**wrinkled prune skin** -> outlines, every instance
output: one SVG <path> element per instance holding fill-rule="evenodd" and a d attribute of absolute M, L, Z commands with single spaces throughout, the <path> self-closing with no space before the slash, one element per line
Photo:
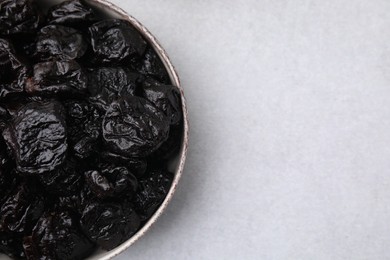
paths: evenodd
<path fill-rule="evenodd" d="M 37 8 L 38 0 L 0 0 L 0 255 L 5 254 L 14 259 L 43 260 L 80 260 L 86 258 L 99 246 L 104 250 L 110 250 L 127 240 L 142 227 L 159 207 L 167 196 L 174 176 L 166 169 L 180 149 L 183 131 L 181 93 L 172 83 L 164 64 L 155 50 L 129 21 L 110 18 L 101 12 L 95 12 L 87 0 L 67 0 L 55 5 L 43 0 L 41 8 Z"/>
<path fill-rule="evenodd" d="M 63 196 L 71 195 L 79 191 L 82 184 L 82 173 L 80 167 L 77 162 L 73 159 L 68 159 L 65 163 L 56 170 L 39 175 L 40 180 L 46 191 L 52 194 Z"/>
<path fill-rule="evenodd" d="M 23 34 L 30 34 L 35 32 L 39 26 L 41 18 L 37 8 L 34 2 L 30 0 L 2 0 L 0 3 L 0 35 Z"/>
<path fill-rule="evenodd" d="M 84 39 L 81 33 L 75 29 L 59 25 L 49 25 L 42 28 L 39 32 L 37 37 L 36 50 L 35 56 L 42 60 L 50 60 L 57 59 L 66 61 L 71 60 L 82 57 L 85 53 L 87 49 L 87 44 Z"/>
<path fill-rule="evenodd" d="M 53 211 L 66 210 L 67 210 L 76 214 L 81 214 L 84 208 L 82 204 L 81 203 L 81 191 L 79 192 L 69 196 L 60 196 L 55 198 L 52 205 Z"/>
<path fill-rule="evenodd" d="M 66 1 L 54 6 L 50 8 L 47 15 L 47 19 L 48 23 L 52 24 L 63 25 L 77 28 L 87 26 L 97 20 L 96 15 L 90 6 L 85 5 L 82 1 L 78 0 L 69 0 L 71 1 Z"/>
<path fill-rule="evenodd" d="M 68 128 L 72 127 L 76 127 L 78 128 L 73 130 L 77 131 L 81 135 L 86 134 L 90 136 L 99 136 L 101 129 L 102 115 L 95 106 L 86 101 L 78 100 L 70 100 L 65 103 L 65 105 L 67 112 L 67 118 Z M 75 136 L 78 134 L 73 132 L 70 128 L 71 136 Z"/>
<path fill-rule="evenodd" d="M 143 77 L 139 74 L 132 71 L 128 69 L 117 67 L 106 67 L 102 68 L 90 69 L 88 73 L 88 89 L 91 95 L 89 99 L 93 104 L 95 104 L 103 110 L 107 110 L 110 104 L 115 100 L 122 96 L 134 95 L 137 89 L 141 84 Z"/>
<path fill-rule="evenodd" d="M 142 60 L 141 64 L 138 69 L 141 73 L 145 75 L 156 79 L 161 82 L 165 84 L 170 84 L 170 79 L 169 75 L 166 70 L 164 65 L 153 48 L 149 47 L 146 50 Z"/>
<path fill-rule="evenodd" d="M 105 151 L 101 153 L 102 159 L 102 160 L 106 162 L 107 163 L 114 163 L 118 165 L 127 167 L 137 178 L 142 176 L 145 172 L 147 168 L 147 160 L 142 158 L 130 158 L 118 155 L 119 154 L 112 153 Z"/>
<path fill-rule="evenodd" d="M 9 74 L 14 75 L 16 71 L 20 69 L 22 66 L 22 62 L 19 57 L 17 57 L 15 49 L 13 45 L 9 40 L 3 39 L 0 38 L 0 81 L 3 82 L 12 82 L 14 78 Z M 10 77 L 12 80 L 9 80 Z"/>
<path fill-rule="evenodd" d="M 99 152 L 101 145 L 101 135 L 102 113 L 92 104 L 86 101 L 74 100 L 70 100 L 65 103 L 67 114 L 67 120 L 69 148 L 77 158 L 85 160 L 85 159 L 96 156 Z"/>
<path fill-rule="evenodd" d="M 37 187 L 35 187 L 34 182 L 25 182 L 20 185 L 10 193 L 5 201 L 2 205 L 0 209 L 0 230 L 7 233 L 17 235 L 22 235 L 27 233 L 32 230 L 36 222 L 44 211 L 45 204 L 45 200 L 41 193 L 39 192 Z"/>
<path fill-rule="evenodd" d="M 175 86 L 171 85 L 166 85 L 162 84 L 155 80 L 151 79 L 146 79 L 143 84 L 142 93 L 143 97 L 152 103 L 158 108 L 165 113 L 165 114 L 170 120 L 171 125 L 177 125 L 181 122 L 182 114 L 181 103 L 179 90 Z"/>
<path fill-rule="evenodd" d="M 83 259 L 91 253 L 94 249 L 94 244 L 82 233 L 78 227 L 78 223 L 69 211 L 62 211 L 58 212 L 46 212 L 39 220 L 32 232 L 32 236 L 25 238 L 23 245 L 26 252 L 26 256 L 28 260 L 45 259 L 77 260 Z"/>
<path fill-rule="evenodd" d="M 76 61 L 73 60 L 69 61 L 50 61 L 36 64 L 33 68 L 33 78 L 27 81 L 26 88 L 26 92 L 32 95 L 41 95 L 47 97 L 55 97 L 57 96 L 62 97 L 80 95 L 85 94 L 87 87 L 87 78 L 80 66 Z"/>
<path fill-rule="evenodd" d="M 57 100 L 43 103 L 30 103 L 22 107 L 16 114 L 3 132 L 3 136 L 7 144 L 12 151 L 16 161 L 16 167 L 19 172 L 29 174 L 38 174 L 49 171 L 53 171 L 65 161 L 67 148 L 67 137 L 65 119 L 65 112 L 63 107 Z"/>
<path fill-rule="evenodd" d="M 172 183 L 173 179 L 173 174 L 165 170 L 161 167 L 148 169 L 147 173 L 139 182 L 138 189 L 133 201 L 135 209 L 140 216 L 142 221 L 149 219 L 162 203 L 168 193 Z"/>
<path fill-rule="evenodd" d="M 85 172 L 85 176 L 86 184 L 95 196 L 102 199 L 112 197 L 119 198 L 123 196 L 130 198 L 132 197 L 136 190 L 138 185 L 136 177 L 125 167 L 117 167 L 113 165 L 104 164 L 99 166 L 99 170 L 93 170 Z"/>
<path fill-rule="evenodd" d="M 129 238 L 138 230 L 140 223 L 139 217 L 128 203 L 110 203 L 94 203 L 88 204 L 83 212 L 80 222 L 84 233 L 93 241 L 106 250 L 111 250 Z"/>
<path fill-rule="evenodd" d="M 103 121 L 103 137 L 106 147 L 112 152 L 127 157 L 144 157 L 149 155 L 157 149 L 167 139 L 169 132 L 169 126 L 170 120 L 167 119 L 163 113 L 149 102 L 142 98 L 129 96 L 112 103 L 107 111 Z"/>
<path fill-rule="evenodd" d="M 129 23 L 123 20 L 112 19 L 110 20 L 105 20 L 95 23 L 88 29 L 91 37 L 91 43 L 96 62 L 101 63 L 116 63 L 136 57 L 140 57 L 144 52 L 147 44 L 138 31 Z"/>

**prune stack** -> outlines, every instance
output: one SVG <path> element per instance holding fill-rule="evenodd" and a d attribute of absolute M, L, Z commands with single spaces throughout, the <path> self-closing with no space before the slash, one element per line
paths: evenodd
<path fill-rule="evenodd" d="M 33 0 L 0 0 L 0 252 L 16 259 L 83 259 L 99 247 L 105 250 L 111 250 L 131 237 L 153 214 L 168 194 L 174 175 L 168 171 L 168 163 L 179 151 L 183 126 L 180 93 L 171 83 L 164 65 L 154 50 L 135 28 L 127 21 L 104 17 L 81 0 L 71 0 L 49 8 L 47 12 Z"/>

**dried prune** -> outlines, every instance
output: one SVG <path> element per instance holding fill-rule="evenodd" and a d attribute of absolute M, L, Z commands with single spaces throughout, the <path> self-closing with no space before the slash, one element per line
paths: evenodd
<path fill-rule="evenodd" d="M 68 159 L 65 164 L 61 166 L 56 170 L 39 175 L 41 182 L 45 188 L 45 190 L 52 194 L 60 195 L 64 196 L 74 194 L 79 190 L 82 184 L 82 174 L 77 163 L 74 159 Z"/>
<path fill-rule="evenodd" d="M 168 73 L 164 65 L 153 48 L 149 47 L 148 47 L 144 55 L 141 63 L 138 69 L 142 74 L 152 77 L 156 79 L 165 84 L 170 84 L 170 78 Z"/>
<path fill-rule="evenodd" d="M 86 101 L 78 100 L 70 100 L 65 103 L 67 114 L 67 121 L 68 131 L 70 134 L 70 136 L 78 136 L 87 135 L 91 137 L 96 138 L 100 135 L 101 129 L 102 116 L 101 112 L 97 110 L 95 106 Z"/>
<path fill-rule="evenodd" d="M 24 34 L 29 34 L 35 32 L 37 29 L 41 20 L 41 17 L 39 13 L 35 3 L 30 0 L 2 0 L 0 3 L 0 34 L 6 35 L 23 33 Z"/>
<path fill-rule="evenodd" d="M 32 236 L 26 237 L 23 244 L 26 254 L 27 260 L 46 259 L 77 260 L 83 259 L 93 251 L 95 246 L 88 238 L 84 236 L 78 227 L 78 223 L 69 211 L 61 211 L 59 212 L 46 212 L 38 221 L 32 232 Z"/>
<path fill-rule="evenodd" d="M 101 135 L 101 128 L 102 116 L 95 106 L 85 101 L 71 100 L 67 102 L 66 101 L 65 105 L 67 112 L 67 120 L 69 147 L 73 152 L 75 156 L 81 159 L 85 159 L 94 156 L 98 154 L 100 149 L 101 143 L 100 139 Z"/>
<path fill-rule="evenodd" d="M 140 158 L 132 158 L 121 156 L 117 154 L 106 151 L 103 151 L 101 155 L 103 160 L 107 163 L 114 163 L 118 165 L 127 167 L 136 177 L 141 177 L 145 172 L 147 168 L 147 163 L 146 159 Z"/>
<path fill-rule="evenodd" d="M 99 142 L 96 138 L 83 135 L 73 147 L 74 155 L 79 158 L 82 159 L 86 159 L 96 155 L 99 148 Z"/>
<path fill-rule="evenodd" d="M 30 103 L 22 107 L 13 118 L 12 121 L 3 132 L 3 136 L 7 144 L 11 148 L 17 164 L 17 170 L 23 173 L 36 174 L 54 170 L 66 160 L 67 140 L 64 109 L 62 105 L 56 101 L 51 101 L 44 103 Z"/>
<path fill-rule="evenodd" d="M 40 95 L 49 97 L 62 96 L 80 95 L 86 92 L 87 86 L 87 78 L 79 65 L 76 61 L 73 60 L 69 61 L 50 61 L 36 64 L 33 68 L 33 78 L 27 81 L 26 88 L 26 92 L 33 95 Z"/>
<path fill-rule="evenodd" d="M 43 212 L 44 210 L 45 199 L 34 184 L 34 182 L 25 183 L 20 184 L 14 191 L 12 191 L 9 195 L 3 204 L 0 209 L 0 230 L 1 230 L 7 233 L 22 235 L 27 233 L 32 230 L 33 227 Z"/>
<path fill-rule="evenodd" d="M 70 26 L 84 27 L 97 20 L 96 15 L 90 6 L 85 5 L 82 1 L 78 0 L 69 0 L 71 1 L 66 1 L 50 8 L 48 12 L 47 19 L 48 23 L 52 24 L 56 24 Z"/>
<path fill-rule="evenodd" d="M 94 195 L 99 198 L 103 198 L 114 197 L 118 198 L 125 195 L 130 198 L 135 192 L 137 188 L 137 180 L 135 176 L 125 167 L 118 167 L 111 165 L 101 165 L 98 170 L 93 170 L 85 172 L 86 183 Z"/>
<path fill-rule="evenodd" d="M 128 69 L 117 67 L 110 68 L 109 66 L 104 68 L 90 69 L 88 75 L 88 88 L 91 95 L 89 100 L 104 110 L 106 110 L 110 104 L 121 96 L 134 95 L 136 90 L 140 86 L 142 79 L 142 75 L 135 73 Z"/>
<path fill-rule="evenodd" d="M 140 180 L 137 192 L 134 198 L 134 206 L 137 212 L 140 216 L 142 221 L 147 220 L 158 208 L 165 198 L 169 191 L 173 178 L 173 174 L 165 170 L 161 167 L 155 168 L 148 169 L 147 175 Z"/>
<path fill-rule="evenodd" d="M 128 157 L 143 157 L 148 155 L 155 151 L 167 138 L 169 133 L 169 127 L 170 119 L 167 119 L 163 113 L 146 100 L 142 98 L 129 96 L 131 97 L 122 98 L 117 101 L 112 103 L 107 111 L 103 121 L 103 138 L 107 147 L 111 152 Z"/>
<path fill-rule="evenodd" d="M 86 206 L 80 221 L 84 233 L 93 241 L 106 250 L 111 250 L 129 238 L 138 230 L 140 223 L 139 217 L 128 203 L 110 203 L 91 203 Z"/>
<path fill-rule="evenodd" d="M 62 210 L 67 210 L 75 213 L 76 214 L 81 214 L 84 208 L 81 202 L 81 195 L 82 189 L 81 191 L 72 195 L 68 196 L 61 196 L 54 198 L 54 201 L 52 201 L 52 205 L 53 211 Z"/>
<path fill-rule="evenodd" d="M 82 57 L 85 53 L 87 49 L 87 45 L 81 33 L 75 29 L 59 25 L 49 25 L 42 28 L 39 32 L 37 37 L 36 50 L 36 55 L 39 59 L 44 60 L 56 59 L 63 60 L 70 60 Z"/>
<path fill-rule="evenodd" d="M 5 254 L 15 259 L 42 260 L 80 260 L 86 258 L 99 246 L 104 250 L 110 250 L 127 240 L 148 220 L 161 204 L 168 193 L 173 179 L 173 174 L 166 170 L 179 150 L 184 127 L 180 92 L 172 83 L 166 67 L 153 47 L 129 21 L 113 19 L 89 5 L 89 0 L 66 0 L 54 5 L 42 0 L 43 5 L 37 8 L 38 0 L 0 0 L 0 255 Z"/>
<path fill-rule="evenodd" d="M 103 20 L 92 25 L 89 29 L 91 37 L 91 43 L 94 54 L 94 57 L 97 62 L 106 63 L 116 63 L 136 57 L 140 57 L 144 52 L 147 44 L 140 34 L 128 21 L 112 19 L 110 20 Z"/>
<path fill-rule="evenodd" d="M 9 82 L 10 74 L 13 75 L 15 74 L 15 71 L 19 70 L 22 66 L 22 62 L 19 57 L 17 57 L 15 49 L 11 42 L 9 40 L 3 39 L 0 38 L 0 81 L 3 82 Z"/>
<path fill-rule="evenodd" d="M 175 86 L 171 85 L 166 85 L 162 84 L 155 80 L 146 79 L 143 84 L 142 93 L 143 97 L 154 104 L 158 108 L 165 113 L 165 115 L 169 118 L 172 125 L 176 125 L 180 123 L 182 116 L 181 103 L 179 90 Z"/>

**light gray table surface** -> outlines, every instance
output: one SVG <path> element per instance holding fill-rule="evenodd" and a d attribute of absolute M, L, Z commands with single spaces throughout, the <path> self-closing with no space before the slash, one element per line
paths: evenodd
<path fill-rule="evenodd" d="M 302 0 L 190 1 L 166 0 L 132 1 L 112 0 L 141 21 L 159 39 L 171 58 L 181 78 L 190 110 L 191 137 L 189 154 L 183 178 L 175 197 L 164 215 L 146 235 L 117 259 L 273 259 L 277 260 L 348 259 L 390 259 L 390 0 Z"/>
<path fill-rule="evenodd" d="M 343 260 L 387 260 L 390 256 L 390 0 L 245 0 L 241 1 L 205 0 L 187 1 L 169 0 L 112 0 L 141 21 L 159 39 L 171 58 L 181 78 L 190 110 L 191 137 L 190 148 L 184 175 L 174 199 L 165 213 L 146 235 L 117 259 L 182 259 Z"/>
<path fill-rule="evenodd" d="M 298 0 L 194 1 L 162 0 L 134 1 L 112 0 L 141 21 L 159 39 L 171 58 L 181 78 L 190 110 L 191 137 L 189 154 L 183 178 L 175 197 L 164 215 L 146 235 L 117 259 L 273 259 L 278 260 L 347 259 L 390 260 L 390 0 Z"/>

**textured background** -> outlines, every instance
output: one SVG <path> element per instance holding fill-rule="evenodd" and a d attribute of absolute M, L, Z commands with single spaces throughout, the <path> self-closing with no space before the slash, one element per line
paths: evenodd
<path fill-rule="evenodd" d="M 390 14 L 390 0 L 245 0 L 241 1 L 113 0 L 149 28 L 166 49 L 181 77 L 189 105 L 191 129 L 191 144 L 185 172 L 177 194 L 164 215 L 145 237 L 116 259 L 226 259 L 299 260 L 390 259 Z"/>

